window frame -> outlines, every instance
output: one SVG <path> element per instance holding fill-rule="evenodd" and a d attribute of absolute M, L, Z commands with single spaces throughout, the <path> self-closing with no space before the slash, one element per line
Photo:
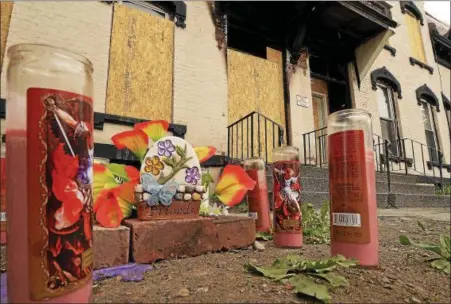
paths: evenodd
<path fill-rule="evenodd" d="M 389 149 L 393 156 L 400 157 L 404 155 L 401 143 L 400 128 L 399 126 L 398 113 L 395 103 L 397 101 L 396 96 L 392 87 L 381 82 L 376 82 L 376 90 L 380 90 L 386 99 L 386 103 L 388 107 L 388 115 L 393 117 L 385 117 L 381 116 L 380 103 L 378 99 L 378 112 L 380 120 L 390 124 L 392 129 L 392 133 L 395 137 L 394 141 L 389 138 L 385 138 L 390 141 L 391 145 Z M 382 122 L 381 125 L 381 135 L 384 139 L 382 132 Z M 387 94 L 384 93 L 387 92 Z"/>
<path fill-rule="evenodd" d="M 431 125 L 431 130 L 427 130 L 426 127 L 424 120 L 423 123 L 423 127 L 425 132 L 426 146 L 427 144 L 429 158 L 431 162 L 439 162 L 440 160 L 440 154 L 439 152 L 441 151 L 440 144 L 438 136 L 437 127 L 435 116 L 435 113 L 433 107 L 429 102 L 424 99 L 421 99 L 422 105 L 421 103 L 422 111 L 426 108 L 427 115 L 429 116 L 429 121 Z M 427 134 L 427 132 L 431 132 L 433 135 L 433 139 L 435 147 L 430 147 L 428 143 Z M 430 153 L 433 152 L 428 148 L 432 148 L 436 150 L 434 154 Z"/>
<path fill-rule="evenodd" d="M 168 20 L 173 21 L 174 19 L 174 14 L 170 12 L 169 12 L 164 8 L 149 1 L 139 1 L 129 0 L 121 4 L 140 10 L 144 12 L 149 13 L 154 16 L 160 17 Z"/>

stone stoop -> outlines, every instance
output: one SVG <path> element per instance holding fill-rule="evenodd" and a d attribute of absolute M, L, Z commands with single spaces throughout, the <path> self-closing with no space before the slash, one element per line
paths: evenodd
<path fill-rule="evenodd" d="M 431 184 L 418 183 L 418 176 L 412 175 L 407 175 L 391 173 L 391 192 L 388 193 L 387 174 L 376 172 L 377 204 L 379 208 L 404 207 L 450 207 L 450 197 L 445 195 L 435 195 L 435 186 Z M 328 168 L 322 168 L 311 166 L 301 166 L 302 201 L 311 203 L 316 207 L 320 207 L 325 200 L 329 200 L 329 193 Z"/>
<path fill-rule="evenodd" d="M 124 221 L 124 224 L 131 229 L 131 259 L 138 263 L 151 263 L 159 260 L 171 258 L 179 258 L 191 256 L 196 256 L 210 252 L 247 247 L 253 244 L 255 237 L 255 222 L 253 219 L 241 217 L 231 217 L 216 219 L 202 217 L 191 219 L 163 220 L 159 221 L 140 221 L 136 219 L 128 219 Z"/>

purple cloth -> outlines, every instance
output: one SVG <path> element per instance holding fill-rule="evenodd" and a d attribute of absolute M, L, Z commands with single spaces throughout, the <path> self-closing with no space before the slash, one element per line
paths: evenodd
<path fill-rule="evenodd" d="M 6 273 L 2 273 L 0 276 L 0 302 L 3 303 L 7 303 L 7 280 Z"/>
<path fill-rule="evenodd" d="M 136 282 L 140 281 L 144 279 L 144 273 L 149 270 L 153 269 L 152 265 L 140 264 L 128 264 L 107 268 L 101 269 L 93 272 L 93 281 L 101 281 L 110 278 L 121 276 L 123 281 L 128 282 Z M 0 277 L 0 303 L 7 303 L 7 273 L 2 273 Z"/>
<path fill-rule="evenodd" d="M 144 274 L 147 270 L 151 270 L 154 268 L 150 265 L 144 264 L 125 264 L 127 265 L 122 265 L 109 268 L 106 268 L 94 271 L 93 278 L 94 281 L 101 281 L 110 278 L 119 276 L 122 277 L 122 281 L 129 282 L 135 282 L 140 281 L 144 279 Z"/>

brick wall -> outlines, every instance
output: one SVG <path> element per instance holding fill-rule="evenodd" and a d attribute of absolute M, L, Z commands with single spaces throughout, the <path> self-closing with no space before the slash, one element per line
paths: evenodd
<path fill-rule="evenodd" d="M 187 27 L 183 29 L 176 27 L 174 41 L 174 123 L 187 125 L 187 132 L 186 137 L 187 141 L 194 145 L 213 145 L 220 151 L 227 151 L 227 85 L 226 62 L 224 51 L 218 50 L 215 38 L 215 28 L 206 2 L 196 2 L 186 1 L 187 9 Z"/>
<path fill-rule="evenodd" d="M 20 43 L 39 43 L 62 47 L 80 54 L 90 59 L 94 66 L 94 111 L 105 112 L 105 99 L 108 70 L 108 62 L 111 28 L 112 6 L 104 3 L 91 1 L 65 2 L 18 1 L 14 4 L 6 47 Z M 1 97 L 6 98 L 5 84 L 7 61 L 6 55 L 1 78 Z"/>

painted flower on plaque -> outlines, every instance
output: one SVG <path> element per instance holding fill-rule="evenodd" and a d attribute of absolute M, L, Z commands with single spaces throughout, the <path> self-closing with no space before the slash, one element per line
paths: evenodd
<path fill-rule="evenodd" d="M 162 169 L 163 171 L 164 167 L 164 164 L 157 155 L 152 157 L 146 157 L 144 161 L 145 165 L 144 167 L 144 171 L 147 173 L 150 173 L 154 175 L 159 175 Z"/>
<path fill-rule="evenodd" d="M 166 140 L 158 142 L 158 155 L 161 156 L 171 157 L 173 152 L 175 151 L 175 147 L 171 141 L 172 140 Z"/>

